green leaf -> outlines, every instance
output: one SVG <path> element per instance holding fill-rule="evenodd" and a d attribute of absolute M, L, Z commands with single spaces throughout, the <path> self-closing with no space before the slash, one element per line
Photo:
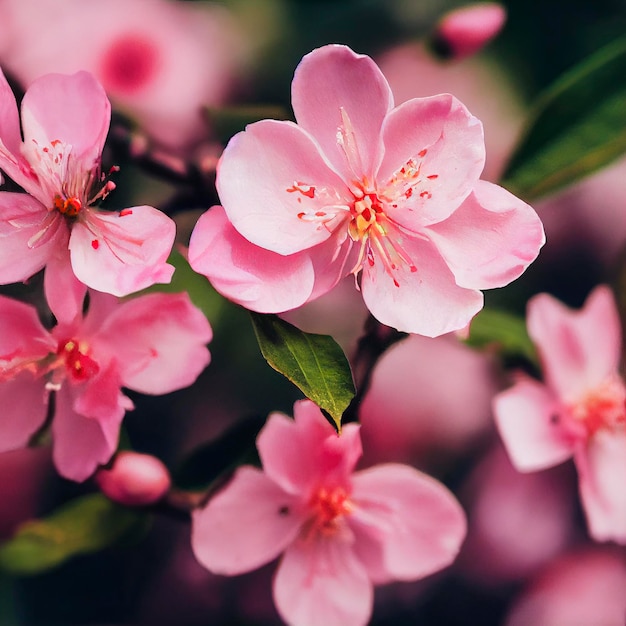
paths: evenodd
<path fill-rule="evenodd" d="M 73 500 L 55 511 L 49 516 L 43 519 L 28 521 L 21 525 L 12 539 L 0 546 L 0 570 L 15 575 L 27 575 L 40 573 L 50 569 L 77 555 L 96 552 L 113 544 L 144 527 L 148 518 L 146 513 L 125 508 L 115 504 L 100 494 L 92 494 Z"/>
<path fill-rule="evenodd" d="M 217 137 L 222 143 L 227 143 L 230 138 L 238 132 L 244 130 L 248 124 L 264 119 L 287 120 L 291 118 L 286 109 L 278 105 L 257 105 L 243 105 L 234 107 L 218 108 L 205 107 L 204 111 L 206 118 Z"/>
<path fill-rule="evenodd" d="M 306 333 L 274 315 L 266 315 L 251 313 L 254 329 L 262 354 L 269 364 L 293 383 L 309 398 L 331 417 L 330 421 L 339 433 L 341 427 L 341 416 L 356 393 L 349 364 L 343 351 L 331 336 Z"/>
<path fill-rule="evenodd" d="M 620 38 L 602 49 L 578 66 L 566 73 L 539 98 L 532 110 L 525 134 L 512 157 L 501 183 L 516 194 L 528 200 L 534 199 L 552 192 L 602 168 L 626 151 L 626 38 Z"/>
<path fill-rule="evenodd" d="M 504 356 L 513 357 L 522 357 L 534 365 L 538 363 L 537 355 L 534 345 L 528 335 L 524 319 L 505 311 L 489 308 L 485 308 L 473 318 L 470 327 L 470 334 L 466 341 L 470 346 L 482 348 L 494 348 Z"/>

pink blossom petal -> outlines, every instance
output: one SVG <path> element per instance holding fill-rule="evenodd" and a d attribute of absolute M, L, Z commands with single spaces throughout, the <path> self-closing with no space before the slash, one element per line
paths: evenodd
<path fill-rule="evenodd" d="M 215 206 L 200 217 L 192 233 L 189 246 L 189 263 L 195 271 L 206 276 L 217 291 L 229 299 L 249 309 L 264 313 L 274 313 L 293 309 L 307 301 L 313 288 L 314 275 L 310 257 L 307 251 L 286 256 L 256 246 L 240 235 L 230 223 L 221 206 Z"/>
<path fill-rule="evenodd" d="M 247 130 L 234 136 L 226 148 L 219 163 L 216 184 L 226 214 L 239 233 L 254 244 L 283 255 L 296 253 L 329 239 L 331 228 L 323 224 L 330 219 L 332 224 L 347 216 L 347 206 L 352 198 L 345 184 L 331 169 L 320 153 L 317 145 L 305 131 L 291 122 L 266 120 L 248 125 Z"/>
<path fill-rule="evenodd" d="M 255 569 L 275 559 L 295 538 L 303 519 L 293 496 L 286 493 L 259 470 L 249 467 L 240 467 L 226 487 L 211 498 L 206 506 L 192 513 L 192 531 L 191 536 L 192 548 L 196 557 L 204 567 L 215 573 L 227 575 L 235 575 Z"/>
<path fill-rule="evenodd" d="M 350 543 L 332 538 L 321 538 L 311 541 L 297 541 L 287 549 L 281 561 L 274 580 L 274 600 L 281 617 L 291 626 L 365 626 L 370 618 L 373 604 L 373 588 L 364 567 L 355 556 Z"/>
<path fill-rule="evenodd" d="M 572 445 L 565 437 L 559 423 L 553 423 L 553 416 L 557 415 L 560 407 L 557 398 L 542 384 L 529 378 L 523 378 L 511 388 L 498 394 L 493 401 L 494 416 L 500 433 L 512 462 L 518 471 L 535 471 L 556 465 L 570 458 L 573 452 Z"/>
<path fill-rule="evenodd" d="M 367 176 L 371 181 L 382 152 L 380 131 L 384 118 L 393 106 L 393 96 L 386 80 L 378 67 L 371 58 L 354 53 L 350 48 L 340 45 L 328 45 L 317 49 L 305 56 L 297 67 L 292 85 L 292 105 L 298 124 L 312 135 L 320 145 L 323 153 L 348 183 Z M 344 139 L 337 139 L 343 133 Z"/>
<path fill-rule="evenodd" d="M 621 355 L 621 328 L 614 299 L 609 287 L 599 286 L 589 296 L 583 308 L 577 311 L 572 310 L 548 294 L 540 294 L 529 300 L 527 322 L 529 334 L 539 349 L 546 379 L 565 401 L 575 401 L 587 391 L 600 385 L 617 370 Z"/>
<path fill-rule="evenodd" d="M 163 394 L 189 386 L 209 363 L 210 357 L 206 345 L 212 338 L 211 328 L 204 314 L 192 304 L 187 293 L 173 294 L 157 293 L 138 297 L 123 303 L 112 312 L 104 322 L 98 335 L 93 339 L 94 347 L 99 339 L 115 356 L 121 384 L 126 387 L 148 394 Z"/>
<path fill-rule="evenodd" d="M 24 281 L 42 269 L 55 251 L 67 245 L 68 234 L 65 223 L 60 214 L 51 214 L 34 198 L 27 194 L 21 193 L 0 192 L 0 284 Z"/>
<path fill-rule="evenodd" d="M 545 240 L 542 224 L 534 210 L 528 205 L 501 187 L 479 180 L 472 193 L 448 219 L 426 229 L 427 236 L 434 243 L 453 273 L 458 285 L 466 288 L 483 289 L 502 287 L 521 275 L 530 263 L 534 261 Z"/>
<path fill-rule="evenodd" d="M 105 419 L 97 419 L 93 417 L 86 417 L 75 410 L 71 391 L 66 384 L 55 396 L 56 408 L 52 428 L 54 442 L 53 459 L 58 472 L 65 478 L 80 482 L 84 481 L 95 471 L 98 466 L 107 463 L 117 448 L 120 426 L 125 412 L 123 406 L 119 406 L 117 413 Z M 88 404 L 96 406 L 94 397 Z"/>
<path fill-rule="evenodd" d="M 585 450 L 577 451 L 574 456 L 579 474 L 579 483 L 581 496 L 591 536 L 597 541 L 612 541 L 626 545 L 626 490 L 624 486 L 624 476 L 626 476 L 626 433 L 623 429 L 617 432 L 598 430 L 588 443 Z"/>
<path fill-rule="evenodd" d="M 279 412 L 271 414 L 257 439 L 257 447 L 265 473 L 288 493 L 308 495 L 308 491 L 323 480 L 326 484 L 345 485 L 362 452 L 358 426 L 354 424 L 346 425 L 339 436 L 323 416 L 319 408 L 312 401 L 305 400 L 294 403 L 294 421 Z"/>
<path fill-rule="evenodd" d="M 308 299 L 309 302 L 327 293 L 337 285 L 357 263 L 358 255 L 358 249 L 349 237 L 346 237 L 342 229 L 338 229 L 328 240 L 312 248 L 308 252 L 314 268 L 315 280 L 312 292 Z"/>
<path fill-rule="evenodd" d="M 22 101 L 22 123 L 25 147 L 28 151 L 33 142 L 42 149 L 58 139 L 71 148 L 71 158 L 79 161 L 85 171 L 90 171 L 99 160 L 108 131 L 110 120 L 110 103 L 102 87 L 89 72 L 78 72 L 72 75 L 54 74 L 44 75 L 32 82 Z"/>
<path fill-rule="evenodd" d="M 34 379 L 32 372 L 23 372 L 9 380 L 2 380 L 0 371 L 0 405 L 2 409 L 0 413 L 0 453 L 13 450 L 27 446 L 30 438 L 45 422 L 48 408 L 48 393 L 46 392 L 43 379 Z"/>
<path fill-rule="evenodd" d="M 408 229 L 416 232 L 424 225 L 440 222 L 450 216 L 465 199 L 476 184 L 484 167 L 485 153 L 482 124 L 468 112 L 464 105 L 451 95 L 443 94 L 427 98 L 416 98 L 401 104 L 388 115 L 383 128 L 385 151 L 384 159 L 376 176 L 379 186 L 389 194 L 401 185 L 412 189 L 411 196 L 397 201 L 397 210 L 391 202 L 387 210 L 389 216 Z M 414 160 L 413 169 L 420 170 L 415 181 L 400 171 L 410 160 Z"/>
<path fill-rule="evenodd" d="M 361 560 L 368 566 L 375 581 L 380 582 L 392 580 L 414 580 L 431 574 L 451 564 L 456 557 L 466 533 L 466 517 L 460 505 L 451 493 L 438 481 L 406 465 L 389 464 L 377 466 L 357 473 L 353 476 L 352 500 L 355 509 L 350 518 L 350 525 L 355 533 L 354 549 Z"/>
<path fill-rule="evenodd" d="M 380 258 L 376 257 L 373 267 L 366 266 L 362 274 L 361 287 L 364 300 L 369 310 L 380 322 L 401 331 L 433 337 L 464 328 L 483 305 L 483 295 L 478 291 L 458 287 L 451 272 L 432 244 L 418 239 L 406 239 L 403 243 L 403 248 L 418 269 L 413 273 L 405 262 L 399 265 L 392 273 L 400 286 L 395 285 Z"/>
<path fill-rule="evenodd" d="M 4 168 L 5 150 L 15 158 L 20 154 L 21 137 L 19 115 L 15 97 L 1 69 L 0 70 L 0 136 L 1 140 L 0 145 L 0 166 Z"/>
<path fill-rule="evenodd" d="M 44 275 L 44 288 L 47 304 L 59 323 L 68 324 L 82 314 L 84 299 L 88 288 L 77 279 L 72 270 L 69 253 L 66 249 L 49 258 Z"/>
<path fill-rule="evenodd" d="M 174 270 L 166 261 L 171 251 L 175 235 L 175 224 L 167 215 L 149 206 L 137 206 L 117 213 L 89 210 L 87 219 L 74 223 L 69 244 L 72 267 L 78 279 L 93 289 L 118 296 L 124 296 L 157 283 L 169 283 Z"/>
<path fill-rule="evenodd" d="M 0 295 L 0 381 L 3 381 L 3 374 L 10 371 L 15 365 L 25 361 L 34 361 L 43 358 L 56 349 L 56 343 L 41 323 L 36 310 L 34 306 Z"/>

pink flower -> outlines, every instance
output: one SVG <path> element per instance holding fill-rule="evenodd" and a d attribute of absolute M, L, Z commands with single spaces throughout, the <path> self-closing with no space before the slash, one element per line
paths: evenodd
<path fill-rule="evenodd" d="M 234 575 L 255 569 L 284 553 L 274 580 L 274 601 L 284 621 L 294 625 L 355 626 L 367 623 L 371 612 L 374 585 L 395 580 L 411 580 L 421 578 L 450 564 L 456 556 L 466 531 L 465 516 L 458 503 L 443 485 L 412 468 L 397 464 L 388 464 L 353 473 L 361 448 L 358 425 L 347 424 L 339 437 L 312 402 L 305 400 L 294 404 L 295 421 L 277 413 L 271 415 L 256 441 L 264 471 L 250 467 L 240 467 L 231 482 L 202 509 L 193 513 L 192 546 L 198 560 L 213 573 Z"/>
<path fill-rule="evenodd" d="M 573 456 L 579 475 L 580 493 L 591 536 L 598 541 L 612 540 L 626 544 L 626 492 L 623 479 L 626 474 L 626 387 L 618 372 L 622 346 L 620 322 L 612 294 L 605 285 L 594 289 L 581 311 L 572 311 L 546 293 L 535 296 L 528 304 L 528 329 L 542 360 L 545 384 L 523 375 L 511 389 L 499 394 L 493 402 L 497 424 L 514 466 L 520 471 L 535 471 L 558 464 Z"/>
<path fill-rule="evenodd" d="M 108 462 L 117 447 L 120 425 L 126 411 L 133 408 L 132 401 L 121 392 L 122 386 L 145 394 L 163 394 L 191 385 L 210 360 L 205 345 L 212 337 L 211 329 L 205 317 L 190 301 L 186 294 L 151 294 L 121 303 L 111 296 L 90 291 L 90 304 L 88 313 L 60 323 L 49 332 L 40 324 L 35 307 L 0 295 L 0 402 L 4 408 L 0 416 L 0 452 L 24 447 L 45 422 L 49 407 L 50 391 L 55 392 L 52 434 L 54 442 L 53 458 L 60 475 L 80 482 L 92 474 L 98 465 Z"/>
<path fill-rule="evenodd" d="M 451 56 L 458 59 L 473 55 L 481 49 L 495 37 L 500 32 L 506 21 L 506 9 L 497 2 L 479 2 L 453 10 L 446 14 L 438 24 L 435 35 L 436 39 L 436 45 L 443 48 Z"/>
<path fill-rule="evenodd" d="M 96 290 L 119 296 L 126 295 L 158 282 L 169 282 L 174 269 L 166 263 L 174 240 L 175 226 L 172 220 L 158 210 L 148 206 L 129 207 L 118 213 L 99 210 L 91 206 L 115 188 L 112 182 L 105 183 L 100 171 L 100 158 L 110 122 L 110 104 L 102 88 L 90 74 L 82 72 L 69 76 L 54 74 L 44 76 L 33 83 L 22 100 L 22 142 L 17 106 L 7 81 L 0 71 L 0 168 L 31 195 L 0 192 L 0 284 L 23 281 L 46 266 L 45 286 L 48 298 L 66 318 L 71 319 L 83 303 L 84 290 L 75 279 Z"/>
<path fill-rule="evenodd" d="M 35 0 L 2 0 L 0 8 L 0 61 L 25 87 L 41 75 L 52 72 L 69 73 L 87 69 L 103 86 L 115 106 L 134 117 L 151 137 L 170 149 L 188 148 L 207 136 L 207 125 L 202 112 L 203 106 L 218 106 L 226 101 L 246 53 L 247 44 L 226 7 L 206 2 L 186 2 L 159 0 L 58 0 L 52 4 Z M 71 42 L 71 45 L 58 45 L 59 41 Z"/>
<path fill-rule="evenodd" d="M 502 188 L 479 179 L 485 160 L 482 125 L 451 95 L 411 100 L 395 108 L 390 88 L 375 62 L 343 46 L 329 45 L 313 51 L 299 64 L 292 86 L 292 103 L 298 123 L 266 120 L 251 125 L 231 139 L 218 165 L 217 186 L 224 209 L 216 207 L 200 218 L 190 241 L 189 259 L 195 270 L 206 275 L 220 292 L 244 306 L 264 313 L 290 310 L 332 289 L 348 273 L 358 277 L 365 304 L 380 322 L 404 331 L 433 336 L 464 327 L 484 303 L 480 289 L 503 286 L 519 276 L 536 256 L 544 240 L 543 229 L 534 210 Z"/>

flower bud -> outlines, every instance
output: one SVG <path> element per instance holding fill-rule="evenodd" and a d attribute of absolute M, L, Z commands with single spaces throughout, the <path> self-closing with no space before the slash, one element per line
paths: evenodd
<path fill-rule="evenodd" d="M 169 490 L 171 483 L 169 472 L 163 463 L 154 456 L 128 451 L 122 451 L 116 456 L 110 469 L 100 469 L 95 476 L 95 480 L 103 493 L 113 501 L 129 506 L 139 506 L 151 504 L 161 499 Z"/>
<path fill-rule="evenodd" d="M 506 9 L 501 5 L 494 2 L 486 2 L 473 4 L 451 11 L 442 18 L 435 29 L 432 45 L 436 53 L 445 58 L 459 59 L 473 55 L 491 41 L 501 30 L 506 20 Z"/>

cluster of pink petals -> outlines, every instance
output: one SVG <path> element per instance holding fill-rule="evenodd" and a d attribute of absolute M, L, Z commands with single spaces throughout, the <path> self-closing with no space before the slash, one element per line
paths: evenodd
<path fill-rule="evenodd" d="M 361 453 L 359 425 L 347 424 L 339 437 L 314 403 L 305 399 L 294 404 L 294 421 L 282 414 L 272 414 L 256 441 L 263 468 L 240 467 L 228 485 L 193 515 L 192 546 L 197 559 L 213 573 L 234 575 L 253 570 L 271 561 L 284 552 L 274 579 L 274 602 L 283 619 L 294 626 L 357 626 L 366 624 L 371 614 L 373 598 L 373 585 L 398 580 L 416 580 L 439 570 L 454 561 L 466 531 L 465 516 L 460 506 L 447 489 L 435 480 L 406 465 L 386 464 L 353 472 Z"/>
<path fill-rule="evenodd" d="M 33 306 L 0 295 L 0 403 L 3 408 L 0 418 L 0 452 L 21 448 L 44 426 L 49 412 L 51 391 L 54 391 L 54 415 L 52 424 L 53 458 L 59 474 L 79 482 L 90 476 L 99 465 L 108 462 L 117 447 L 121 422 L 126 411 L 133 408 L 132 401 L 121 392 L 122 387 L 148 394 L 165 394 L 192 384 L 211 359 L 206 345 L 213 335 L 205 317 L 191 302 L 186 294 L 150 294 L 121 303 L 113 296 L 91 291 L 88 314 L 62 321 L 49 332 L 43 327 Z"/>
<path fill-rule="evenodd" d="M 269 120 L 257 122 L 231 139 L 218 165 L 217 186 L 223 207 L 215 207 L 201 217 L 190 240 L 189 259 L 195 270 L 207 276 L 218 291 L 246 307 L 261 312 L 281 312 L 293 309 L 329 291 L 345 276 L 353 273 L 369 310 L 382 323 L 407 332 L 435 336 L 464 327 L 483 304 L 481 289 L 500 287 L 517 278 L 536 257 L 544 241 L 543 226 L 532 208 L 499 186 L 479 180 L 485 159 L 482 125 L 451 94 L 412 99 L 394 108 L 392 92 L 380 70 L 368 56 L 358 55 L 345 46 L 329 45 L 310 52 L 299 64 L 292 85 L 292 103 L 297 123 Z"/>
<path fill-rule="evenodd" d="M 494 412 L 499 430 L 514 465 L 519 471 L 534 471 L 555 465 L 573 457 L 579 476 L 579 489 L 591 536 L 598 541 L 612 540 L 626 545 L 626 490 L 623 485 L 626 474 L 626 387 L 618 372 L 622 347 L 620 320 L 612 293 L 606 286 L 599 286 L 593 291 L 582 309 L 577 312 L 569 309 L 548 294 L 540 294 L 529 301 L 527 323 L 529 333 L 538 350 L 543 366 L 544 384 L 523 374 L 512 388 L 499 394 L 494 400 Z"/>
<path fill-rule="evenodd" d="M 102 87 L 89 73 L 82 72 L 72 75 L 49 74 L 35 81 L 26 92 L 21 105 L 21 129 L 16 101 L 4 76 L 0 71 L 0 168 L 28 193 L 0 192 L 0 285 L 25 280 L 46 266 L 45 289 L 50 304 L 68 318 L 80 310 L 86 287 L 122 297 L 158 282 L 169 282 L 174 269 L 166 261 L 174 241 L 175 226 L 172 220 L 158 210 L 148 206 L 138 206 L 114 212 L 100 210 L 91 206 L 115 187 L 101 175 L 101 154 L 110 123 L 110 104 Z"/>

